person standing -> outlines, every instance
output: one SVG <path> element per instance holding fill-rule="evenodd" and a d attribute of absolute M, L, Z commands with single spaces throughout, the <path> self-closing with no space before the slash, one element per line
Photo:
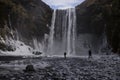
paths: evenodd
<path fill-rule="evenodd" d="M 92 51 L 90 49 L 88 52 L 88 57 L 91 58 L 92 58 Z"/>
<path fill-rule="evenodd" d="M 64 52 L 64 57 L 66 60 L 66 56 L 67 54 L 68 53 Z"/>

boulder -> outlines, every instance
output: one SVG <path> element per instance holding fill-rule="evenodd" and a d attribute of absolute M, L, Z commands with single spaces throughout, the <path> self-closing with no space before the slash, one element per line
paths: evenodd
<path fill-rule="evenodd" d="M 34 66 L 32 65 L 27 65 L 25 70 L 23 71 L 26 72 L 35 72 Z"/>
<path fill-rule="evenodd" d="M 36 55 L 41 55 L 43 53 L 38 51 L 33 51 L 33 54 Z"/>

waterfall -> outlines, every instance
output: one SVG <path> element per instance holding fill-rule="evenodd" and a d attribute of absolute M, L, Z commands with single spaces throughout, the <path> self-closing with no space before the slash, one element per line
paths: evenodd
<path fill-rule="evenodd" d="M 76 12 L 74 8 L 70 9 L 68 9 L 68 29 L 67 33 L 68 31 L 67 36 L 67 52 L 70 56 L 72 54 L 70 53 L 75 54 L 75 45 L 76 31 Z"/>
<path fill-rule="evenodd" d="M 51 55 L 52 54 L 53 48 L 54 37 L 54 33 L 55 31 L 54 32 L 55 24 L 56 15 L 56 11 L 55 9 L 52 16 L 52 20 L 50 30 L 50 34 L 48 47 L 48 51 Z"/>
<path fill-rule="evenodd" d="M 43 47 L 41 43 L 35 38 L 33 38 L 33 46 L 35 51 L 43 52 Z"/>
<path fill-rule="evenodd" d="M 75 51 L 76 35 L 76 12 L 75 8 L 70 8 L 72 9 L 60 10 L 54 10 L 53 14 L 52 19 L 50 30 L 48 45 L 48 51 L 47 49 L 48 54 L 55 55 L 63 55 L 64 51 L 65 52 L 69 55 L 75 55 L 76 52 Z"/>
<path fill-rule="evenodd" d="M 68 9 L 68 25 L 67 38 L 67 53 L 70 54 L 71 52 L 71 43 L 70 45 L 71 41 L 71 33 L 72 25 L 72 21 L 71 16 L 72 18 L 71 9 Z"/>

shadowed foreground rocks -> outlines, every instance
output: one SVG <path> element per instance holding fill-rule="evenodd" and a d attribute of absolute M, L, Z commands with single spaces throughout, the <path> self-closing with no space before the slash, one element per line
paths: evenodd
<path fill-rule="evenodd" d="M 0 63 L 0 80 L 119 80 L 120 78 L 120 57 L 116 56 L 112 56 L 108 55 L 110 56 L 99 57 L 95 59 L 93 56 L 93 59 L 83 58 L 65 58 L 67 59 L 61 58 L 49 58 L 35 59 L 31 59 L 31 63 L 34 65 L 27 65 L 26 60 L 9 61 L 11 62 L 7 63 L 4 63 L 2 60 Z M 25 72 L 22 70 L 26 68 L 26 72 Z"/>

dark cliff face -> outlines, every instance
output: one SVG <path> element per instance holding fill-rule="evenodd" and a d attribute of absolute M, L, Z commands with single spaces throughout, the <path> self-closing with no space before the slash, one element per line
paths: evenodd
<path fill-rule="evenodd" d="M 3 28 L 4 28 L 4 25 L 7 24 L 9 28 L 14 29 L 12 30 L 17 30 L 19 34 L 19 36 L 20 34 L 22 38 L 23 37 L 27 39 L 32 39 L 34 37 L 38 38 L 38 37 L 42 38 L 44 35 L 44 34 L 49 32 L 48 26 L 46 25 L 50 25 L 51 21 L 52 13 L 52 9 L 50 7 L 40 0 L 0 0 L 0 27 Z"/>
<path fill-rule="evenodd" d="M 81 5 L 79 5 L 76 7 L 77 11 L 77 19 L 78 33 L 84 33 L 84 32 L 97 34 L 100 35 L 105 31 L 109 45 L 110 46 L 112 47 L 112 51 L 115 52 L 116 52 L 120 53 L 120 26 L 119 28 L 120 22 L 120 1 L 118 0 L 88 0 L 84 1 Z M 83 28 L 82 28 L 79 26 L 83 26 Z"/>
<path fill-rule="evenodd" d="M 102 9 L 98 6 L 97 5 L 96 3 L 95 5 L 95 0 L 87 0 L 80 5 L 76 7 L 77 11 L 76 9 L 77 13 L 77 19 L 78 33 L 85 33 L 96 34 L 101 35 L 103 33 L 104 29 L 104 20 L 102 16 Z M 82 29 L 81 27 L 82 25 Z"/>
<path fill-rule="evenodd" d="M 113 52 L 118 52 L 120 55 L 120 1 L 118 0 L 109 0 L 111 1 L 107 0 L 105 4 L 104 5 L 104 18 L 106 21 L 106 31 L 109 43 L 112 47 L 113 48 Z"/>
<path fill-rule="evenodd" d="M 20 3 L 26 10 L 28 14 L 27 18 L 25 20 L 24 18 L 19 20 L 19 19 L 17 20 L 21 23 L 19 25 L 21 26 L 17 26 L 19 31 L 23 36 L 26 35 L 25 38 L 30 39 L 33 37 L 35 37 L 39 39 L 43 38 L 43 37 L 45 33 L 49 33 L 49 29 L 48 29 L 47 25 L 50 25 L 51 22 L 52 12 L 51 8 L 44 3 L 40 0 L 30 0 L 32 1 L 26 0 L 21 0 Z"/>
<path fill-rule="evenodd" d="M 25 41 L 25 43 L 29 44 L 33 39 L 34 38 L 39 39 L 37 40 L 42 40 L 44 36 L 44 34 L 48 34 L 49 32 L 49 27 L 51 23 L 52 11 L 52 9 L 50 7 L 40 0 L 0 0 L 0 40 L 5 38 L 6 34 L 7 36 L 11 36 L 13 39 L 13 35 L 15 36 L 19 36 L 19 39 L 23 41 Z M 0 49 L 5 48 L 5 44 L 4 44 L 0 42 Z M 12 33 L 11 35 L 11 31 L 12 29 Z"/>

